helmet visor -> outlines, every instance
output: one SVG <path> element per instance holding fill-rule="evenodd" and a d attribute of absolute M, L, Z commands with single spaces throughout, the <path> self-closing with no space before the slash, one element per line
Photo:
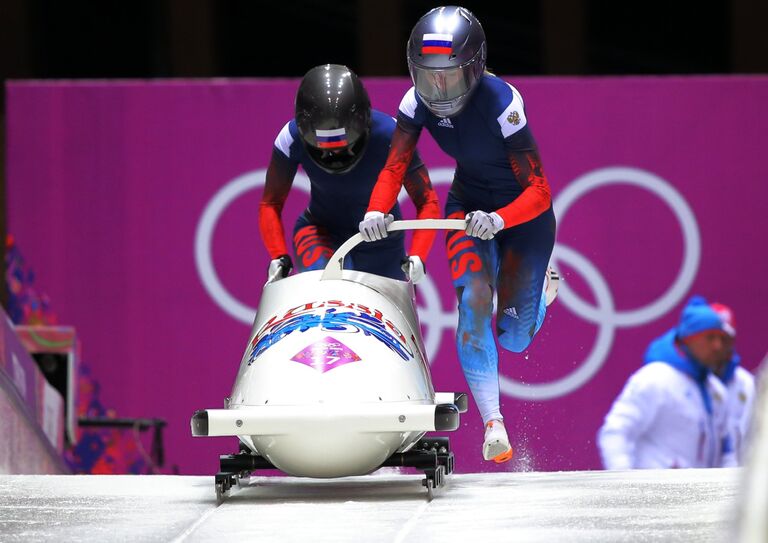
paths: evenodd
<path fill-rule="evenodd" d="M 459 67 L 444 69 L 432 69 L 411 65 L 411 73 L 417 93 L 425 102 L 443 102 L 452 101 L 464 95 L 472 88 L 475 78 L 471 63 Z"/>
<path fill-rule="evenodd" d="M 329 173 L 344 173 L 352 169 L 361 158 L 366 146 L 367 140 L 366 135 L 358 138 L 350 145 L 334 149 L 320 149 L 311 145 L 304 145 L 310 157 L 320 168 Z"/>

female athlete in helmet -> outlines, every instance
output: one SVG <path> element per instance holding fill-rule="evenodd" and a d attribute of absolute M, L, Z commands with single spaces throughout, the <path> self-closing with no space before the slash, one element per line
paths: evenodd
<path fill-rule="evenodd" d="M 396 123 L 392 117 L 371 109 L 368 95 L 358 77 L 345 66 L 328 64 L 310 69 L 300 83 L 295 102 L 295 118 L 285 125 L 276 138 L 267 174 L 259 215 L 261 237 L 272 259 L 269 268 L 270 280 L 285 277 L 293 266 L 287 250 L 281 218 L 281 212 L 300 164 L 311 181 L 310 204 L 296 222 L 292 241 L 299 271 L 322 269 L 337 248 L 352 235 L 357 234 L 359 217 L 364 214 L 379 171 L 384 167 Z M 345 267 L 402 280 L 404 270 L 415 283 L 425 275 L 424 263 L 434 239 L 434 231 L 422 230 L 414 233 L 410 256 L 406 258 L 403 233 L 399 232 L 380 242 L 360 245 L 349 254 Z M 405 186 L 417 209 L 417 218 L 436 218 L 440 214 L 438 201 L 425 168 L 415 153 L 404 166 Z M 396 218 L 400 218 L 400 207 L 395 203 L 386 209 Z"/>
<path fill-rule="evenodd" d="M 405 95 L 400 104 L 395 132 L 386 166 L 380 174 L 360 230 L 366 240 L 380 240 L 388 207 L 395 201 L 422 129 L 426 128 L 443 150 L 458 163 L 446 205 L 447 218 L 466 218 L 466 231 L 450 232 L 445 240 L 459 308 L 457 347 L 461 365 L 485 425 L 483 458 L 501 463 L 513 457 L 500 409 L 498 377 L 498 354 L 491 325 L 494 293 L 498 295 L 496 329 L 499 343 L 507 350 L 520 352 L 527 348 L 545 318 L 547 302 L 555 298 L 558 276 L 547 267 L 555 239 L 556 222 L 551 205 L 551 193 L 527 119 L 521 94 L 505 81 L 485 71 L 486 41 L 482 26 L 472 13 L 461 7 L 450 6 L 433 9 L 417 22 L 408 40 L 408 66 L 414 85 Z"/>

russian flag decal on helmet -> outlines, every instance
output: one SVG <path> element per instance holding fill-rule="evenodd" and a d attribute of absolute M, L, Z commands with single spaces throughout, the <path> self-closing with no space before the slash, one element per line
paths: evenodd
<path fill-rule="evenodd" d="M 326 130 L 315 130 L 316 135 L 317 147 L 323 149 L 327 149 L 343 147 L 347 146 L 347 138 L 345 128 L 338 128 L 340 129 Z"/>
<path fill-rule="evenodd" d="M 452 46 L 453 34 L 445 34 L 429 33 L 423 35 L 422 46 L 422 54 L 446 54 L 450 55 L 452 51 Z"/>

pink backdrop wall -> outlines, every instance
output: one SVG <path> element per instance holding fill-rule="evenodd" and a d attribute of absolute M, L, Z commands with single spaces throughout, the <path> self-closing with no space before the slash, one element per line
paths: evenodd
<path fill-rule="evenodd" d="M 196 408 L 219 407 L 230 391 L 269 261 L 258 236 L 256 215 L 263 177 L 275 136 L 291 115 L 297 80 L 220 80 L 206 81 L 15 82 L 7 87 L 9 229 L 38 275 L 38 285 L 50 295 L 62 323 L 77 326 L 84 357 L 102 386 L 102 398 L 123 416 L 160 417 L 167 419 L 166 448 L 169 464 L 178 464 L 182 473 L 211 473 L 217 470 L 217 455 L 234 449 L 230 439 L 191 439 L 188 419 Z M 766 309 L 768 164 L 764 158 L 768 120 L 768 77 L 625 78 L 507 78 L 521 91 L 556 199 L 559 223 L 557 250 L 565 284 L 532 348 L 521 356 L 502 352 L 503 406 L 519 455 L 510 465 L 499 468 L 482 463 L 480 455 L 481 424 L 474 405 L 454 439 L 458 470 L 524 469 L 553 470 L 600 468 L 594 437 L 603 417 L 628 375 L 638 367 L 647 342 L 673 325 L 687 296 L 696 292 L 732 305 L 739 327 L 738 347 L 747 368 L 755 368 L 767 353 L 763 317 Z M 429 279 L 418 295 L 435 385 L 439 390 L 466 390 L 453 345 L 455 304 L 441 240 L 428 259 Z M 419 147 L 444 202 L 452 163 L 425 133 Z M 409 82 L 403 79 L 365 80 L 376 108 L 393 114 Z M 283 215 L 289 226 L 308 200 L 299 180 Z"/>

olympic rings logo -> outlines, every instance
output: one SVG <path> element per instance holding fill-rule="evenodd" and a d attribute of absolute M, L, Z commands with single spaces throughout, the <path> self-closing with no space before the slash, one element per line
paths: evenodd
<path fill-rule="evenodd" d="M 698 271 L 701 254 L 701 239 L 695 215 L 682 195 L 663 178 L 644 170 L 627 167 L 607 167 L 592 171 L 574 180 L 555 198 L 553 205 L 559 223 L 576 201 L 593 190 L 610 185 L 629 185 L 645 189 L 660 198 L 675 215 L 683 234 L 684 250 L 677 278 L 665 292 L 655 300 L 637 309 L 617 311 L 611 291 L 603 275 L 584 255 L 565 245 L 556 243 L 551 262 L 557 269 L 560 262 L 581 274 L 597 302 L 594 306 L 581 298 L 562 281 L 557 301 L 579 317 L 598 326 L 595 343 L 583 362 L 570 374 L 551 382 L 531 384 L 519 382 L 500 374 L 500 389 L 503 394 L 519 399 L 542 400 L 564 396 L 586 384 L 600 369 L 609 355 L 617 329 L 642 325 L 662 317 L 686 295 Z M 256 311 L 231 295 L 220 281 L 212 259 L 212 238 L 218 220 L 231 203 L 248 191 L 264 186 L 266 170 L 260 169 L 237 177 L 221 188 L 207 205 L 198 224 L 195 236 L 195 259 L 197 270 L 205 289 L 220 308 L 236 320 L 250 326 Z M 455 331 L 458 317 L 455 308 L 450 311 L 443 310 L 438 289 L 428 274 L 419 285 L 419 293 L 425 304 L 418 306 L 422 324 L 425 328 L 424 343 L 428 360 L 433 360 L 439 350 L 441 337 L 446 330 L 451 334 Z M 430 176 L 434 185 L 451 184 L 454 172 L 453 168 L 430 169 Z M 293 186 L 309 194 L 309 181 L 304 174 L 298 173 Z M 407 198 L 402 192 L 399 199 Z"/>

